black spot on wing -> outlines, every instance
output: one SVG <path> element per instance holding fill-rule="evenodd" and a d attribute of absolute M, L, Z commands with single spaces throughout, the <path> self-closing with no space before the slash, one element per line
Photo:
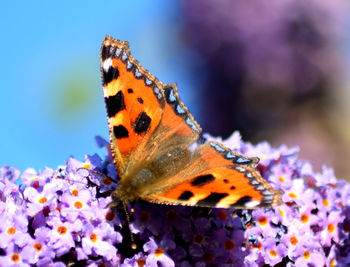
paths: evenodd
<path fill-rule="evenodd" d="M 118 125 L 120 126 L 114 126 L 113 128 L 113 132 L 116 138 L 118 139 L 125 138 L 129 136 L 128 130 L 122 125 Z"/>
<path fill-rule="evenodd" d="M 235 186 L 231 186 L 230 189 L 231 190 L 235 190 L 237 188 Z"/>
<path fill-rule="evenodd" d="M 142 103 L 144 102 L 142 98 L 138 97 L 137 99 L 140 104 L 144 104 Z"/>
<path fill-rule="evenodd" d="M 175 95 L 174 90 L 172 87 L 166 87 L 165 89 L 164 87 L 164 92 L 166 99 L 167 103 L 169 104 L 176 103 L 177 101 L 177 99 Z"/>
<path fill-rule="evenodd" d="M 248 196 L 244 196 L 242 197 L 235 202 L 236 203 L 231 204 L 231 207 L 244 207 L 246 203 L 250 202 L 252 199 L 252 197 Z"/>
<path fill-rule="evenodd" d="M 109 56 L 109 47 L 107 46 L 103 46 L 101 53 L 101 57 L 102 61 L 106 60 Z"/>
<path fill-rule="evenodd" d="M 133 128 L 136 134 L 141 134 L 147 131 L 149 128 L 151 122 L 151 118 L 144 112 L 141 112 L 136 119 L 133 125 Z"/>
<path fill-rule="evenodd" d="M 230 182 L 226 179 L 223 179 L 224 184 L 225 183 L 229 183 Z"/>
<path fill-rule="evenodd" d="M 131 94 L 132 92 L 133 94 L 133 89 L 129 88 L 128 90 L 127 88 L 127 92 Z"/>
<path fill-rule="evenodd" d="M 191 185 L 198 187 L 202 186 L 206 184 L 210 183 L 215 180 L 215 177 L 213 175 L 209 174 L 205 175 L 203 175 L 195 177 L 191 182 Z"/>
<path fill-rule="evenodd" d="M 107 85 L 109 83 L 113 80 L 118 78 L 119 76 L 119 70 L 115 67 L 110 66 L 108 69 L 108 71 L 105 71 L 103 68 L 103 85 Z"/>
<path fill-rule="evenodd" d="M 195 195 L 190 191 L 184 191 L 178 198 L 178 200 L 182 200 L 184 201 L 188 200 L 193 196 Z"/>
<path fill-rule="evenodd" d="M 116 95 L 107 97 L 106 96 L 105 101 L 107 109 L 108 117 L 113 117 L 120 111 L 125 109 L 125 105 L 123 92 L 121 91 L 119 91 Z"/>
<path fill-rule="evenodd" d="M 197 202 L 196 205 L 201 206 L 216 206 L 216 205 L 220 200 L 229 195 L 226 193 L 211 193 L 209 196 Z"/>

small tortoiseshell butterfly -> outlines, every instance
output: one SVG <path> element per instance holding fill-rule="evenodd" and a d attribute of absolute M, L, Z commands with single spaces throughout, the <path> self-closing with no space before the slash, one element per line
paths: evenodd
<path fill-rule="evenodd" d="M 118 187 L 112 194 L 115 205 L 122 202 L 127 203 L 139 198 L 153 203 L 207 207 L 249 209 L 270 207 L 281 203 L 281 192 L 273 189 L 268 182 L 263 179 L 255 167 L 259 158 L 247 158 L 232 151 L 219 143 L 213 142 L 198 145 L 195 149 L 191 149 L 198 139 L 201 132 L 200 127 L 179 97 L 176 84 L 164 84 L 141 66 L 131 55 L 128 43 L 106 36 L 102 44 L 100 61 L 103 84 L 103 89 L 107 112 L 112 154 L 119 177 Z"/>

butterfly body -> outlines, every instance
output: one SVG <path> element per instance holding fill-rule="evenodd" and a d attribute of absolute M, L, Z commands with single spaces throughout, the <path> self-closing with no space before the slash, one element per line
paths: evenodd
<path fill-rule="evenodd" d="M 167 177 L 173 177 L 179 170 L 185 166 L 189 159 L 189 151 L 178 149 L 173 149 L 158 157 L 147 162 L 143 162 L 141 166 L 132 168 L 131 172 L 129 173 L 119 182 L 118 189 L 115 193 L 115 199 L 128 202 L 150 194 L 157 191 L 156 185 L 163 182 Z M 162 185 L 159 187 L 163 187 L 163 183 Z"/>
<path fill-rule="evenodd" d="M 112 194 L 115 204 L 119 202 L 129 202 L 140 198 L 150 202 L 164 204 L 232 208 L 259 208 L 279 204 L 281 200 L 281 192 L 273 189 L 261 176 L 255 167 L 259 159 L 244 157 L 215 142 L 197 145 L 197 141 L 201 132 L 200 127 L 179 97 L 176 84 L 164 84 L 147 71 L 131 56 L 128 43 L 106 36 L 101 49 L 101 69 L 110 136 L 112 153 L 117 171 L 120 179 L 116 191 Z"/>

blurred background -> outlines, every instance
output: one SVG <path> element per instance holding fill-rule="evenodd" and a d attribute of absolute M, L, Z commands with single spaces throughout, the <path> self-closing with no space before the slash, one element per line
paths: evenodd
<path fill-rule="evenodd" d="M 140 0 L 136 1 L 107 1 L 92 3 L 85 1 L 70 1 L 50 2 L 46 1 L 2 3 L 0 10 L 0 104 L 0 165 L 18 166 L 22 171 L 28 167 L 43 169 L 47 166 L 53 168 L 63 163 L 71 155 L 82 161 L 85 154 L 101 153 L 93 138 L 97 135 L 108 138 L 108 132 L 99 69 L 99 49 L 105 34 L 129 42 L 134 57 L 163 82 L 177 82 L 181 97 L 205 132 L 226 138 L 235 130 L 240 130 L 244 140 L 255 143 L 266 140 L 276 146 L 283 144 L 301 147 L 300 157 L 313 163 L 317 171 L 325 164 L 334 168 L 337 177 L 350 180 L 350 75 L 350 8 L 347 0 L 324 1 L 280 0 L 261 1 L 197 0 L 185 1 Z"/>

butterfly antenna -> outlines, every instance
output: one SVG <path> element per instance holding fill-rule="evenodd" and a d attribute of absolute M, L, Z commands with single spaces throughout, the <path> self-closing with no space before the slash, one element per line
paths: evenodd
<path fill-rule="evenodd" d="M 126 202 L 123 202 L 123 207 L 125 212 L 127 223 L 127 225 L 129 230 L 131 243 L 131 247 L 134 251 L 137 247 L 137 246 L 134 241 L 134 237 L 132 232 L 130 228 L 130 216 L 128 211 Z M 132 210 L 133 212 L 133 209 Z"/>
<path fill-rule="evenodd" d="M 82 167 L 77 169 L 80 170 L 86 170 L 90 173 L 92 173 L 100 176 L 106 179 L 108 179 L 116 183 L 118 182 L 118 181 L 108 176 L 102 172 L 97 170 L 89 169 Z"/>

